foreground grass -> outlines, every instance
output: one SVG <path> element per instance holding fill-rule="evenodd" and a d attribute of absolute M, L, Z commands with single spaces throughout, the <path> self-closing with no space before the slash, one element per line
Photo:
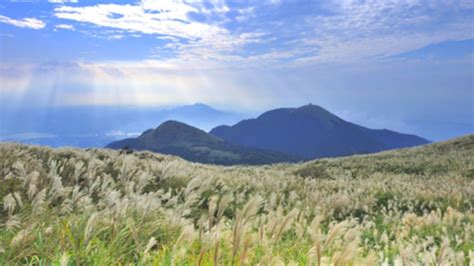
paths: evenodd
<path fill-rule="evenodd" d="M 175 157 L 158 155 L 146 152 L 128 154 L 110 150 L 53 149 L 13 144 L 0 144 L 0 265 L 24 264 L 41 265 L 108 265 L 113 264 L 196 265 L 378 265 L 467 265 L 474 263 L 473 213 L 474 193 L 474 137 L 470 136 L 446 143 L 373 155 L 321 160 L 301 164 L 252 167 L 221 167 L 189 163 Z"/>

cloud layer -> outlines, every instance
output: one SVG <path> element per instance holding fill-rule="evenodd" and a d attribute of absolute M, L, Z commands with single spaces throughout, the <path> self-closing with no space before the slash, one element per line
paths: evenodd
<path fill-rule="evenodd" d="M 0 23 L 3 23 L 11 25 L 22 28 L 27 28 L 39 30 L 39 29 L 43 29 L 46 25 L 44 22 L 35 18 L 34 18 L 13 19 L 6 16 L 0 15 Z"/>
<path fill-rule="evenodd" d="M 441 42 L 474 38 L 472 23 L 473 4 L 468 1 L 423 1 L 419 0 L 405 1 L 327 1 L 319 3 L 305 2 L 286 2 L 249 3 L 235 7 L 229 7 L 225 1 L 214 1 L 210 3 L 190 1 L 159 1 L 143 0 L 136 4 L 101 4 L 86 6 L 61 6 L 54 9 L 55 16 L 59 18 L 127 32 L 129 36 L 136 34 L 152 35 L 165 42 L 153 50 L 151 57 L 166 60 L 199 62 L 205 61 L 239 63 L 248 65 L 280 62 L 292 62 L 296 64 L 306 64 L 353 61 L 375 57 L 386 57 Z"/>

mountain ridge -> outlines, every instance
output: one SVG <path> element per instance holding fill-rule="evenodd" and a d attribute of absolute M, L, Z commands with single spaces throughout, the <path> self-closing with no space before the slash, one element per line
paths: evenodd
<path fill-rule="evenodd" d="M 420 137 L 384 129 L 370 129 L 344 120 L 320 106 L 310 104 L 295 108 L 280 108 L 268 111 L 253 119 L 247 119 L 231 126 L 219 126 L 212 129 L 209 133 L 232 143 L 250 147 L 277 151 L 306 159 L 313 159 L 325 157 L 334 157 L 354 154 L 369 153 L 391 149 L 415 146 L 429 143 L 429 141 Z"/>
<path fill-rule="evenodd" d="M 179 156 L 187 160 L 197 162 L 227 165 L 234 164 L 264 164 L 291 161 L 297 161 L 299 158 L 273 151 L 267 151 L 259 149 L 246 147 L 229 143 L 224 140 L 199 129 L 178 121 L 170 120 L 164 122 L 154 129 L 149 129 L 145 131 L 137 138 L 130 138 L 113 142 L 106 146 L 107 148 L 133 150 L 145 150 Z"/>

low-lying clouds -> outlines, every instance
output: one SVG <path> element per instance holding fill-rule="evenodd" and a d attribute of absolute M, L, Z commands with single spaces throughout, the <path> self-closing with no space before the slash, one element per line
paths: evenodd
<path fill-rule="evenodd" d="M 5 96 L 2 100 L 8 99 L 11 104 L 12 99 L 27 100 L 34 100 L 35 104 L 55 106 L 72 105 L 159 105 L 188 104 L 196 102 L 204 102 L 218 106 L 239 106 L 248 110 L 257 109 L 271 104 L 272 97 L 261 97 L 269 93 L 264 90 L 256 90 L 254 85 L 242 86 L 241 80 L 245 74 L 234 73 L 222 70 L 209 70 L 205 74 L 195 70 L 187 69 L 178 70 L 154 61 L 148 61 L 135 64 L 121 62 L 105 63 L 64 63 L 52 62 L 35 66 L 29 65 L 9 67 L 10 72 L 0 74 L 0 82 L 5 86 L 1 89 Z"/>

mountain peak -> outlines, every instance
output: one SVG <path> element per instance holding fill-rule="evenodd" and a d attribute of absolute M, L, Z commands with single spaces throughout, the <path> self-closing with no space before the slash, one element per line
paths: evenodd
<path fill-rule="evenodd" d="M 414 136 L 393 132 L 373 130 L 345 121 L 322 107 L 310 104 L 295 108 L 284 108 L 276 109 L 266 112 L 254 119 L 245 120 L 230 127 L 215 127 L 210 133 L 227 141 L 236 144 L 257 148 L 277 151 L 309 159 L 375 152 L 389 149 L 413 146 L 428 143 L 424 139 Z"/>
<path fill-rule="evenodd" d="M 193 128 L 193 127 L 184 123 L 174 120 L 167 120 L 159 125 L 156 129 L 156 130 L 163 129 L 182 128 Z"/>
<path fill-rule="evenodd" d="M 314 105 L 310 103 L 310 104 L 298 107 L 298 108 L 293 109 L 294 112 L 307 114 L 321 116 L 330 116 L 335 117 L 337 116 L 333 114 L 324 108 L 318 105 Z"/>
<path fill-rule="evenodd" d="M 173 120 L 168 120 L 159 125 L 156 129 L 150 129 L 137 138 L 127 139 L 114 142 L 108 145 L 109 148 L 122 149 L 147 150 L 169 154 L 177 155 L 192 161 L 223 164 L 255 164 L 270 163 L 286 161 L 296 161 L 296 157 L 272 151 L 266 151 L 239 146 L 228 143 L 217 137 L 187 124 Z"/>
<path fill-rule="evenodd" d="M 204 108 L 215 109 L 210 106 L 206 104 L 197 102 L 198 103 L 195 103 L 189 106 L 195 107 L 199 107 Z"/>
<path fill-rule="evenodd" d="M 311 103 L 310 103 L 306 105 L 305 105 L 295 108 L 295 110 L 302 111 L 324 111 L 329 113 L 329 111 L 328 111 L 322 107 L 318 105 L 315 105 Z"/>
<path fill-rule="evenodd" d="M 310 104 L 294 108 L 281 108 L 268 111 L 260 115 L 257 119 L 258 120 L 272 121 L 276 123 L 280 123 L 282 121 L 287 121 L 291 123 L 286 125 L 288 126 L 295 123 L 300 124 L 317 123 L 323 127 L 328 128 L 333 127 L 335 124 L 343 122 L 343 120 L 320 106 L 314 105 L 310 103 Z"/>
<path fill-rule="evenodd" d="M 197 143 L 206 142 L 218 142 L 221 140 L 214 136 L 210 135 L 203 131 L 199 129 L 184 123 L 178 121 L 172 120 L 168 120 L 159 125 L 154 131 L 149 134 L 149 140 L 154 142 L 158 142 L 164 144 L 172 144 L 178 142 L 183 142 L 192 141 Z"/>
<path fill-rule="evenodd" d="M 174 134 L 175 131 L 184 132 L 196 131 L 200 131 L 200 130 L 184 123 L 178 121 L 172 120 L 167 120 L 154 129 L 149 129 L 143 132 L 140 137 L 155 138 L 158 136 L 161 137 L 165 134 Z"/>
<path fill-rule="evenodd" d="M 217 110 L 210 106 L 206 104 L 202 103 L 193 103 L 195 104 L 181 106 L 177 108 L 182 109 L 196 110 L 209 111 L 216 112 Z"/>

